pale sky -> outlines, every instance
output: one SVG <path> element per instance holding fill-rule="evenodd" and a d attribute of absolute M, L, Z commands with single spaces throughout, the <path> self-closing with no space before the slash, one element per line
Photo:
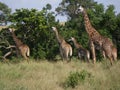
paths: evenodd
<path fill-rule="evenodd" d="M 48 4 L 48 3 L 52 5 L 52 9 L 54 12 L 55 9 L 59 4 L 62 0 L 0 0 L 0 2 L 5 3 L 7 6 L 8 4 L 8 7 L 12 9 L 12 13 L 13 11 L 14 13 L 15 9 L 26 8 L 30 9 L 33 8 L 40 10 L 47 4 Z M 99 3 L 103 3 L 105 6 L 106 7 L 111 4 L 113 4 L 115 7 L 115 11 L 118 13 L 120 13 L 120 0 L 94 0 L 97 1 Z M 55 19 L 59 19 L 61 21 L 65 21 L 67 17 L 60 16 Z"/>

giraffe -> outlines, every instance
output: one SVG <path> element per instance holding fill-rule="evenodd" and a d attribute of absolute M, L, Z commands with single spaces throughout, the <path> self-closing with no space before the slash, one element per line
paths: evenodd
<path fill-rule="evenodd" d="M 83 56 L 85 58 L 83 59 L 87 59 L 89 63 L 90 55 L 90 54 L 88 50 L 82 47 L 82 45 L 78 43 L 76 39 L 73 37 L 72 37 L 68 40 L 71 41 L 72 41 L 74 45 L 77 50 L 78 56 L 80 60 Z"/>
<path fill-rule="evenodd" d="M 60 54 L 63 60 L 67 60 L 68 62 L 68 58 L 70 55 L 70 59 L 71 61 L 72 53 L 72 49 L 71 45 L 66 42 L 62 36 L 60 36 L 56 27 L 52 27 L 52 29 L 54 32 L 56 36 L 56 38 L 58 42 L 59 46 Z"/>
<path fill-rule="evenodd" d="M 112 52 L 110 53 L 112 53 L 112 57 L 115 62 L 117 59 L 117 48 L 114 46 L 110 47 L 112 48 Z M 99 45 L 95 44 L 95 49 L 100 50 L 101 51 L 104 58 L 105 60 L 106 58 L 105 52 L 102 48 L 102 46 L 99 46 L 102 44 Z M 110 38 L 102 37 L 105 39 L 109 39 Z"/>
<path fill-rule="evenodd" d="M 76 14 L 81 13 L 83 14 L 84 20 L 85 28 L 89 36 L 90 44 L 91 51 L 92 53 L 93 62 L 95 65 L 96 61 L 96 57 L 95 48 L 95 44 L 99 45 L 101 48 L 103 52 L 104 50 L 105 55 L 107 56 L 110 61 L 111 65 L 113 64 L 113 56 L 114 56 L 112 52 L 113 46 L 115 48 L 112 41 L 108 38 L 104 37 L 105 36 L 100 35 L 100 33 L 92 26 L 88 16 L 87 13 L 86 9 L 81 6 L 76 10 Z"/>
<path fill-rule="evenodd" d="M 113 60 L 116 61 L 117 59 L 117 48 L 116 47 L 112 47 L 112 52 Z"/>
<path fill-rule="evenodd" d="M 28 58 L 30 54 L 30 50 L 28 46 L 26 44 L 22 44 L 24 43 L 19 39 L 17 38 L 15 34 L 13 29 L 11 28 L 9 28 L 10 33 L 11 31 L 12 37 L 16 45 L 16 47 L 19 53 L 28 61 Z"/>
<path fill-rule="evenodd" d="M 103 50 L 101 50 L 104 57 L 105 59 L 107 55 L 106 55 L 104 47 L 105 48 L 106 48 L 105 45 L 104 46 L 105 43 L 110 41 L 110 39 L 106 37 L 102 36 L 101 42 L 99 42 L 100 48 Z M 117 49 L 113 44 L 111 47 L 111 56 L 112 60 L 116 61 L 117 59 Z M 104 44 L 102 44 L 103 42 Z M 107 47 L 107 44 L 106 45 Z M 109 50 L 108 49 L 108 51 L 109 51 Z M 107 51 L 106 50 L 106 52 L 107 52 Z"/>

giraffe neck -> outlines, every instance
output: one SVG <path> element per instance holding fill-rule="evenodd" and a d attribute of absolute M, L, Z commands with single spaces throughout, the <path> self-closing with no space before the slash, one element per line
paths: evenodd
<path fill-rule="evenodd" d="M 90 37 L 92 36 L 95 37 L 92 35 L 96 35 L 100 36 L 100 34 L 95 30 L 96 29 L 92 27 L 94 26 L 92 26 L 88 16 L 87 13 L 87 11 L 85 9 L 83 13 L 85 25 L 86 30 Z"/>
<path fill-rule="evenodd" d="M 60 44 L 64 41 L 63 37 L 62 37 L 59 35 L 57 29 L 55 32 L 58 43 Z"/>
<path fill-rule="evenodd" d="M 73 41 L 75 47 L 78 49 L 83 46 L 80 45 L 80 43 L 79 45 L 75 39 Z"/>
<path fill-rule="evenodd" d="M 12 32 L 12 36 L 14 41 L 15 41 L 16 46 L 19 47 L 23 44 L 21 41 L 22 40 L 19 40 L 16 36 L 14 32 Z"/>

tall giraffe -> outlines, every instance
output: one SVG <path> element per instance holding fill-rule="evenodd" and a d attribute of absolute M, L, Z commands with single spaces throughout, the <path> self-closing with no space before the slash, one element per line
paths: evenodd
<path fill-rule="evenodd" d="M 10 33 L 11 31 L 12 36 L 17 48 L 18 52 L 28 61 L 28 56 L 30 55 L 30 51 L 29 47 L 25 44 L 23 44 L 23 42 L 19 39 L 17 38 L 15 34 L 13 29 L 11 28 L 9 28 Z"/>
<path fill-rule="evenodd" d="M 82 45 L 78 43 L 76 39 L 73 37 L 72 37 L 68 40 L 71 41 L 72 41 L 74 45 L 77 50 L 78 56 L 81 60 L 82 57 L 84 57 L 84 59 L 87 59 L 89 63 L 90 55 L 90 54 L 88 50 L 82 47 Z"/>
<path fill-rule="evenodd" d="M 100 32 L 96 32 L 98 31 L 92 26 L 86 11 L 86 9 L 81 6 L 76 10 L 77 15 L 78 13 L 82 13 L 84 18 L 84 23 L 85 21 L 84 25 L 85 23 L 85 28 L 89 36 L 90 42 L 90 46 L 92 54 L 94 64 L 95 62 L 96 64 L 96 59 L 95 48 L 95 44 L 99 45 L 104 52 L 105 54 L 109 59 L 111 63 L 112 66 L 113 60 L 113 56 L 114 56 L 112 52 L 113 48 L 114 47 L 115 48 L 112 42 L 110 39 L 103 36 L 98 33 Z M 116 51 L 115 53 L 117 53 Z"/>
<path fill-rule="evenodd" d="M 70 45 L 66 42 L 62 36 L 60 36 L 56 27 L 52 27 L 52 30 L 55 32 L 56 38 L 59 44 L 60 53 L 63 60 L 64 60 L 64 59 L 68 61 L 68 57 L 70 56 L 70 60 L 71 60 L 72 54 L 72 49 L 71 45 Z"/>

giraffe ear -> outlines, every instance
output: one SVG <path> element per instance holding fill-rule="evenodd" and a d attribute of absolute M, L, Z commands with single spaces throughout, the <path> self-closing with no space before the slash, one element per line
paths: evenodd
<path fill-rule="evenodd" d="M 79 8 L 81 11 L 81 13 L 84 9 L 83 6 L 80 6 Z"/>
<path fill-rule="evenodd" d="M 73 37 L 72 37 L 68 40 L 71 41 L 73 40 Z"/>

